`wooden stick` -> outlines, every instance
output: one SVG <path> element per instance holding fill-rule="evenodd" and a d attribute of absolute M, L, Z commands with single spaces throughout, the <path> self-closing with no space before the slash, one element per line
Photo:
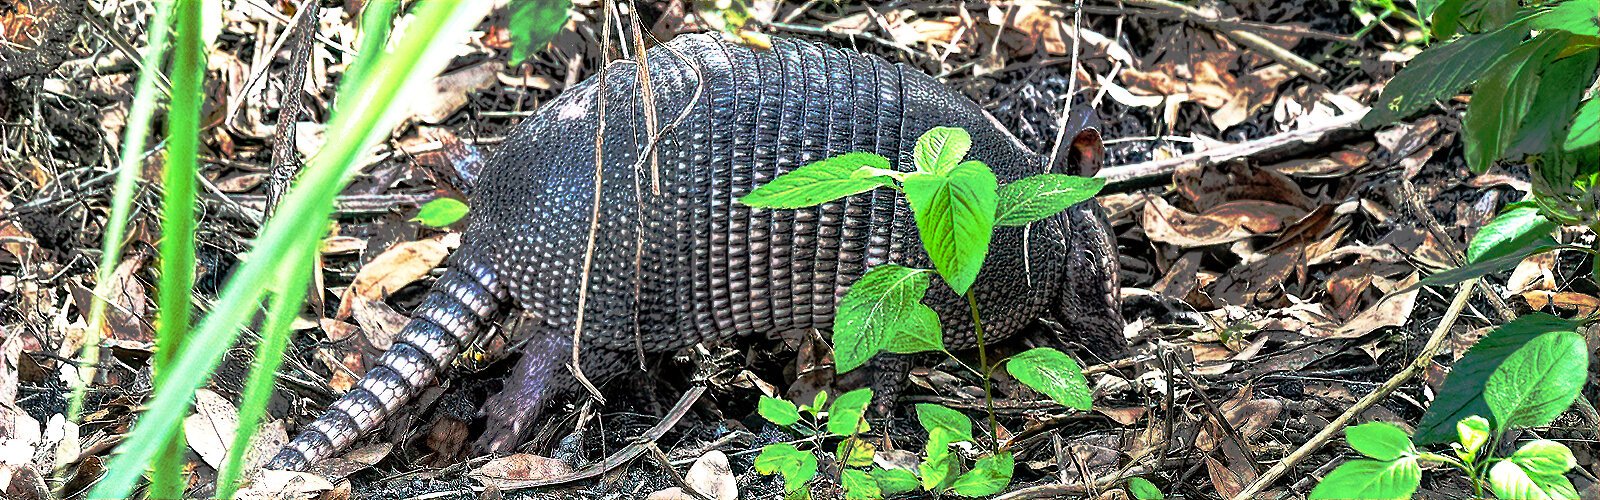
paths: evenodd
<path fill-rule="evenodd" d="M 1249 141 L 1204 150 L 1177 157 L 1129 165 L 1103 168 L 1096 176 L 1107 180 L 1108 191 L 1115 192 L 1117 187 L 1126 188 L 1136 187 L 1151 181 L 1168 177 L 1181 166 L 1206 162 L 1221 162 L 1233 159 L 1289 150 L 1309 144 L 1318 144 L 1344 137 L 1349 133 L 1360 129 L 1359 123 L 1366 112 L 1357 112 L 1340 116 L 1328 122 Z"/>
<path fill-rule="evenodd" d="M 1294 71 L 1316 82 L 1322 82 L 1330 76 L 1328 71 L 1302 58 L 1290 51 L 1256 34 L 1231 24 L 1192 7 L 1168 0 L 1122 0 L 1125 4 L 1161 10 L 1181 12 L 1203 26 L 1222 33 L 1245 47 L 1252 49 L 1284 65 Z"/>

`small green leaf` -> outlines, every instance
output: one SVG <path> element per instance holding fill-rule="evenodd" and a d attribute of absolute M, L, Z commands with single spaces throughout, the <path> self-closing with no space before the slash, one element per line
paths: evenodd
<path fill-rule="evenodd" d="M 1132 477 L 1128 479 L 1127 485 L 1130 495 L 1136 500 L 1164 500 L 1164 494 L 1151 482 L 1141 477 Z"/>
<path fill-rule="evenodd" d="M 838 444 L 836 455 L 847 466 L 861 467 L 872 466 L 876 450 L 873 444 L 857 437 L 850 437 L 843 440 Z"/>
<path fill-rule="evenodd" d="M 844 469 L 842 473 L 842 483 L 846 500 L 873 500 L 882 499 L 883 495 L 877 482 L 867 472 L 856 469 Z"/>
<path fill-rule="evenodd" d="M 828 400 L 828 396 L 825 390 L 819 390 L 813 399 L 812 405 L 800 405 L 801 410 L 810 412 L 813 416 L 817 416 L 825 408 L 825 404 Z"/>
<path fill-rule="evenodd" d="M 891 353 L 900 354 L 910 354 L 933 351 L 940 352 L 945 350 L 940 322 L 937 313 L 928 306 L 916 307 L 902 319 L 900 331 L 892 336 L 885 348 Z"/>
<path fill-rule="evenodd" d="M 1427 49 L 1417 56 L 1388 83 L 1372 108 L 1362 119 L 1363 127 L 1374 128 L 1408 116 L 1440 100 L 1451 98 L 1485 74 L 1501 57 L 1522 41 L 1527 32 L 1526 25 L 1518 22 L 1484 34 L 1470 35 Z"/>
<path fill-rule="evenodd" d="M 509 58 L 512 66 L 520 65 L 531 54 L 550 42 L 566 23 L 571 0 L 512 0 L 509 5 L 510 13 L 507 29 L 512 41 L 512 50 Z"/>
<path fill-rule="evenodd" d="M 1474 263 L 1506 256 L 1531 246 L 1544 239 L 1548 239 L 1559 226 L 1541 214 L 1538 208 L 1530 204 L 1518 204 L 1511 207 L 1477 231 L 1470 242 L 1466 254 L 1468 263 Z"/>
<path fill-rule="evenodd" d="M 1460 447 L 1457 451 L 1459 457 L 1464 461 L 1470 464 L 1475 462 L 1478 453 L 1487 442 L 1491 433 L 1490 425 L 1487 419 L 1475 415 L 1459 420 L 1456 424 L 1458 435 L 1457 443 Z"/>
<path fill-rule="evenodd" d="M 1349 427 L 1345 430 L 1347 442 L 1353 449 L 1370 458 L 1387 461 L 1394 460 L 1403 456 L 1414 455 L 1416 451 L 1404 430 L 1392 424 L 1385 422 L 1372 422 L 1365 424 Z"/>
<path fill-rule="evenodd" d="M 918 171 L 939 174 L 946 172 L 955 167 L 965 158 L 972 145 L 970 134 L 965 129 L 949 127 L 935 127 L 919 137 L 914 146 L 914 163 Z"/>
<path fill-rule="evenodd" d="M 431 227 L 444 227 L 454 223 L 466 215 L 469 210 L 468 205 L 458 200 L 451 198 L 435 198 L 422 206 L 414 220 Z"/>
<path fill-rule="evenodd" d="M 800 450 L 788 443 L 774 443 L 764 447 L 753 463 L 758 473 L 765 475 L 781 473 L 784 478 L 786 494 L 805 489 L 807 483 L 816 475 L 818 464 L 816 457 L 810 452 Z"/>
<path fill-rule="evenodd" d="M 1041 347 L 1029 350 L 1012 357 L 1006 364 L 1007 371 L 1021 383 L 1046 395 L 1059 404 L 1087 412 L 1092 406 L 1092 396 L 1088 382 L 1077 362 L 1067 355 L 1054 349 Z"/>
<path fill-rule="evenodd" d="M 1600 60 L 1600 53 L 1589 48 L 1565 57 L 1559 54 L 1541 72 L 1537 94 L 1519 128 L 1517 137 L 1504 156 L 1512 160 L 1519 160 L 1530 155 L 1558 154 L 1567 138 L 1577 108 Z M 1575 42 L 1569 42 L 1563 53 L 1571 49 Z"/>
<path fill-rule="evenodd" d="M 1473 172 L 1482 173 L 1502 157 L 1518 134 L 1518 127 L 1532 104 L 1540 83 L 1540 73 L 1565 44 L 1569 36 L 1564 32 L 1545 32 L 1502 57 L 1474 87 L 1474 94 L 1463 121 L 1465 132 L 1465 157 Z"/>
<path fill-rule="evenodd" d="M 778 425 L 787 427 L 797 423 L 800 417 L 798 410 L 794 404 L 785 400 L 762 395 L 758 403 L 758 412 L 761 416 Z"/>
<path fill-rule="evenodd" d="M 1582 103 L 1572 121 L 1563 148 L 1568 151 L 1573 151 L 1600 143 L 1600 98 L 1593 98 Z"/>
<path fill-rule="evenodd" d="M 1070 207 L 1093 197 L 1105 186 L 1105 179 L 1089 178 L 1060 174 L 1037 174 L 1002 186 L 998 192 L 998 212 L 995 224 L 1002 226 L 1021 226 L 1053 216 Z"/>
<path fill-rule="evenodd" d="M 1546 333 L 1532 339 L 1507 357 L 1488 378 L 1484 387 L 1484 397 L 1496 419 L 1500 430 L 1545 425 L 1565 411 L 1577 397 L 1587 378 L 1588 368 L 1588 352 L 1582 336 L 1572 330 Z"/>
<path fill-rule="evenodd" d="M 1340 465 L 1321 480 L 1308 496 L 1309 500 L 1333 499 L 1345 500 L 1349 499 L 1396 500 L 1410 499 L 1420 484 L 1421 470 L 1415 457 L 1406 457 L 1392 461 L 1366 460 L 1352 460 Z"/>
<path fill-rule="evenodd" d="M 739 202 L 752 207 L 784 209 L 804 208 L 818 205 L 868 191 L 885 184 L 881 177 L 856 177 L 855 172 L 862 167 L 889 169 L 889 159 L 876 154 L 863 152 L 852 152 L 818 161 L 783 174 L 740 198 Z"/>
<path fill-rule="evenodd" d="M 870 388 L 860 388 L 843 394 L 837 397 L 830 408 L 828 418 L 827 427 L 828 431 L 837 435 L 848 436 L 871 430 L 865 418 L 865 412 L 871 401 L 872 395 Z"/>
<path fill-rule="evenodd" d="M 1547 440 L 1537 440 L 1525 444 L 1509 459 L 1494 463 L 1489 472 L 1489 483 L 1496 496 L 1503 499 L 1565 500 L 1579 498 L 1577 491 L 1564 474 L 1577 465 L 1572 452 L 1562 444 Z"/>
<path fill-rule="evenodd" d="M 852 285 L 837 307 L 832 338 L 834 343 L 836 370 L 841 374 L 854 370 L 889 345 L 895 337 L 908 336 L 914 339 L 942 335 L 938 329 L 937 314 L 921 302 L 930 283 L 929 271 L 885 264 L 873 268 Z M 926 314 L 934 314 L 932 324 L 926 321 Z"/>
<path fill-rule="evenodd" d="M 1549 332 L 1575 331 L 1580 323 L 1543 313 L 1533 313 L 1520 317 L 1497 328 L 1473 345 L 1462 358 L 1455 363 L 1438 391 L 1438 395 L 1426 411 L 1417 427 L 1413 440 L 1422 444 L 1433 444 L 1449 441 L 1457 436 L 1456 422 L 1466 417 L 1493 415 L 1484 397 L 1484 387 L 1491 375 L 1506 359 L 1532 339 Z"/>
<path fill-rule="evenodd" d="M 933 449 L 929 448 L 926 460 L 919 465 L 919 470 L 923 489 L 929 491 L 941 490 L 949 486 L 955 479 L 959 471 L 959 458 L 946 448 Z"/>
<path fill-rule="evenodd" d="M 913 210 L 922 243 L 938 272 L 958 295 L 965 294 L 975 281 L 989 249 L 997 206 L 997 178 L 984 163 L 968 160 L 943 173 L 919 173 L 908 175 L 903 183 L 904 192 Z"/>
<path fill-rule="evenodd" d="M 930 433 L 930 442 L 938 438 L 945 438 L 942 442 L 946 445 L 956 442 L 969 442 L 973 441 L 971 420 L 965 415 L 956 410 L 936 404 L 919 403 L 915 407 L 918 419 L 923 428 Z"/>
<path fill-rule="evenodd" d="M 1465 0 L 1444 0 L 1443 2 L 1439 2 L 1435 8 L 1428 12 L 1421 12 L 1421 6 L 1419 2 L 1419 11 L 1423 17 L 1431 19 L 1431 31 L 1435 40 L 1448 40 L 1454 36 L 1459 26 L 1459 21 L 1462 10 L 1466 2 Z"/>
<path fill-rule="evenodd" d="M 953 492 L 961 496 L 975 497 L 991 495 L 1001 491 L 1011 482 L 1014 466 L 1014 460 L 1010 452 L 999 452 L 997 454 L 979 459 L 971 470 L 957 478 L 951 487 Z"/>
<path fill-rule="evenodd" d="M 902 469 L 892 469 L 874 468 L 871 474 L 876 481 L 883 494 L 888 495 L 895 495 L 916 490 L 920 484 L 914 472 Z"/>

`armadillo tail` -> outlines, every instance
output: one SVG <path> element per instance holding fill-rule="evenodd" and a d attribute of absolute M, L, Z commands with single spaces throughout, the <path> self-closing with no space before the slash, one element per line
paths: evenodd
<path fill-rule="evenodd" d="M 359 437 L 375 428 L 423 388 L 470 341 L 497 310 L 506 293 L 490 267 L 465 252 L 458 252 L 453 263 L 415 311 L 411 320 L 395 338 L 392 346 L 350 391 L 328 407 L 325 413 L 306 427 L 267 464 L 268 469 L 302 470 L 344 449 Z"/>

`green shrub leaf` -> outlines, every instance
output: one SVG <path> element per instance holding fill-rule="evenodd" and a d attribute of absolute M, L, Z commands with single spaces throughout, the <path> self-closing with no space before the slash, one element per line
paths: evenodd
<path fill-rule="evenodd" d="M 910 492 L 916 490 L 920 484 L 914 472 L 902 469 L 892 469 L 874 468 L 871 475 L 878 485 L 882 493 L 886 495 L 893 495 Z"/>
<path fill-rule="evenodd" d="M 1365 424 L 1346 428 L 1345 433 L 1348 444 L 1359 453 L 1374 459 L 1388 461 L 1415 454 L 1415 449 L 1405 431 L 1395 425 L 1385 422 L 1372 422 Z"/>
<path fill-rule="evenodd" d="M 937 271 L 958 295 L 966 292 L 975 281 L 988 250 L 995 221 L 997 180 L 992 171 L 982 163 L 968 160 L 943 173 L 919 173 L 908 175 L 903 182 L 904 191 L 912 208 L 922 242 Z"/>
<path fill-rule="evenodd" d="M 971 420 L 965 415 L 956 410 L 941 405 L 921 403 L 915 406 L 918 420 L 922 427 L 930 433 L 930 443 L 938 439 L 945 445 L 956 442 L 973 441 Z"/>
<path fill-rule="evenodd" d="M 764 447 L 753 463 L 758 473 L 765 475 L 780 473 L 784 479 L 786 493 L 791 493 L 805 489 L 807 483 L 816 475 L 818 464 L 816 457 L 810 452 L 800 450 L 788 443 L 774 443 Z"/>
<path fill-rule="evenodd" d="M 886 347 L 889 352 L 897 354 L 909 354 L 933 351 L 945 351 L 938 314 L 930 308 L 919 303 L 918 307 L 914 307 L 901 321 L 900 330 L 891 337 Z"/>
<path fill-rule="evenodd" d="M 837 447 L 836 455 L 846 466 L 861 467 L 872 466 L 876 449 L 873 444 L 857 437 L 850 437 L 841 441 Z"/>
<path fill-rule="evenodd" d="M 877 482 L 865 471 L 854 469 L 844 469 L 841 478 L 846 500 L 877 500 L 884 497 Z"/>
<path fill-rule="evenodd" d="M 1430 19 L 1432 24 L 1431 29 L 1434 38 L 1438 40 L 1448 40 L 1454 36 L 1459 26 L 1461 13 L 1466 1 L 1462 0 L 1445 0 L 1440 2 L 1426 1 L 1417 3 L 1421 17 Z M 1430 4 L 1431 8 L 1424 8 L 1425 4 Z"/>
<path fill-rule="evenodd" d="M 889 159 L 876 154 L 863 152 L 852 152 L 811 163 L 784 174 L 758 187 L 739 199 L 739 202 L 752 207 L 786 209 L 804 208 L 818 205 L 868 191 L 884 185 L 883 177 L 866 177 L 854 175 L 862 167 L 886 169 L 890 168 Z"/>
<path fill-rule="evenodd" d="M 1600 64 L 1600 54 L 1591 48 L 1563 58 L 1560 54 L 1542 70 L 1536 97 L 1519 128 L 1517 138 L 1503 156 L 1508 159 L 1517 160 L 1530 155 L 1540 155 L 1552 152 L 1565 142 L 1569 134 L 1569 127 L 1597 64 Z M 1573 46 L 1569 42 L 1563 54 Z"/>
<path fill-rule="evenodd" d="M 827 426 L 828 432 L 839 435 L 848 436 L 871 430 L 865 418 L 866 409 L 870 403 L 872 396 L 871 388 L 861 388 L 842 394 L 836 398 L 829 410 Z"/>
<path fill-rule="evenodd" d="M 1362 120 L 1362 126 L 1370 128 L 1380 126 L 1408 116 L 1439 100 L 1453 97 L 1488 71 L 1500 57 L 1519 44 L 1527 33 L 1527 27 L 1521 23 L 1513 23 L 1495 31 L 1463 37 L 1450 42 L 1432 47 L 1418 55 L 1387 84 L 1376 103 Z"/>
<path fill-rule="evenodd" d="M 1392 461 L 1366 460 L 1353 460 L 1340 465 L 1321 480 L 1308 496 L 1309 500 L 1360 499 L 1384 500 L 1389 499 L 1402 500 L 1410 498 L 1420 484 L 1421 470 L 1415 458 L 1407 457 Z"/>
<path fill-rule="evenodd" d="M 937 174 L 942 174 L 957 166 L 967 156 L 972 144 L 970 135 L 965 129 L 950 127 L 935 127 L 919 137 L 914 146 L 914 163 L 918 171 Z"/>
<path fill-rule="evenodd" d="M 1141 477 L 1132 477 L 1128 479 L 1127 487 L 1131 496 L 1136 500 L 1164 500 L 1164 494 L 1151 482 Z"/>
<path fill-rule="evenodd" d="M 1573 151 L 1600 143 L 1600 98 L 1593 98 L 1583 103 L 1574 117 L 1562 148 L 1568 151 Z"/>
<path fill-rule="evenodd" d="M 991 495 L 1002 491 L 1011 481 L 1014 468 L 1014 460 L 1010 452 L 1003 451 L 991 456 L 979 459 L 975 464 L 973 469 L 958 477 L 951 487 L 952 491 L 959 495 L 970 497 L 975 497 Z"/>
<path fill-rule="evenodd" d="M 1042 393 L 1061 405 L 1085 411 L 1092 408 L 1092 396 L 1088 382 L 1077 362 L 1067 355 L 1052 348 L 1042 347 L 1028 350 L 1012 357 L 1006 364 L 1007 371 L 1021 383 Z"/>
<path fill-rule="evenodd" d="M 926 270 L 886 264 L 875 267 L 853 284 L 838 305 L 832 337 L 834 343 L 836 370 L 842 374 L 857 368 L 890 344 L 892 339 L 904 336 L 911 341 L 933 337 L 942 337 L 936 313 L 921 302 L 930 283 L 930 273 Z M 928 314 L 933 315 L 930 323 Z"/>
<path fill-rule="evenodd" d="M 1478 453 L 1487 442 L 1491 434 L 1491 428 L 1488 420 L 1480 416 L 1475 415 L 1459 420 L 1456 425 L 1458 435 L 1457 442 L 1460 446 L 1457 453 L 1467 464 L 1475 461 Z"/>
<path fill-rule="evenodd" d="M 758 403 L 758 413 L 764 418 L 778 425 L 787 427 L 795 424 L 801 418 L 798 409 L 792 402 L 762 395 Z"/>
<path fill-rule="evenodd" d="M 924 490 L 930 491 L 941 490 L 949 486 L 956 478 L 959 472 L 959 458 L 945 447 L 931 448 L 932 441 L 925 460 L 919 466 L 921 481 Z"/>
<path fill-rule="evenodd" d="M 520 65 L 530 54 L 541 49 L 555 37 L 566 23 L 572 0 L 514 0 L 509 3 L 510 15 L 507 30 L 511 38 L 512 46 L 509 63 L 513 66 Z"/>
<path fill-rule="evenodd" d="M 413 220 L 417 221 L 424 225 L 432 227 L 445 227 L 458 221 L 468 213 L 469 209 L 468 205 L 458 200 L 451 198 L 436 198 L 424 204 L 419 210 L 418 214 Z"/>
<path fill-rule="evenodd" d="M 1530 204 L 1516 204 L 1479 229 L 1470 242 L 1466 253 L 1467 263 L 1473 263 L 1503 257 L 1532 246 L 1543 239 L 1548 239 L 1559 226 L 1541 214 L 1538 208 Z"/>
<path fill-rule="evenodd" d="M 1502 431 L 1512 428 L 1546 425 L 1572 405 L 1587 378 L 1588 368 L 1587 348 L 1581 335 L 1572 331 L 1558 331 L 1542 334 L 1532 339 L 1509 355 L 1489 376 L 1484 387 L 1484 397 Z"/>
<path fill-rule="evenodd" d="M 1600 1 L 1594 0 L 1567 0 L 1554 3 L 1549 10 L 1531 19 L 1530 27 L 1536 30 L 1561 30 L 1580 35 L 1594 36 L 1600 33 L 1600 24 L 1597 24 L 1596 12 L 1600 10 Z"/>
<path fill-rule="evenodd" d="M 998 190 L 998 212 L 995 224 L 1002 226 L 1020 226 L 1050 217 L 1076 204 L 1092 198 L 1105 186 L 1105 180 L 1060 174 L 1037 174 L 1005 185 Z"/>
<path fill-rule="evenodd" d="M 1564 474 L 1577 465 L 1572 452 L 1562 444 L 1547 440 L 1537 440 L 1525 444 L 1509 459 L 1495 463 L 1489 471 L 1489 483 L 1496 496 L 1505 499 L 1542 499 L 1559 500 L 1580 498 L 1577 491 Z"/>
<path fill-rule="evenodd" d="M 1499 327 L 1480 340 L 1454 365 L 1441 386 L 1433 403 L 1429 406 L 1417 427 L 1413 440 L 1421 444 L 1433 444 L 1445 442 L 1457 437 L 1456 423 L 1466 417 L 1492 415 L 1490 407 L 1484 398 L 1484 388 L 1491 375 L 1505 360 L 1529 341 L 1546 333 L 1575 331 L 1580 323 L 1543 313 L 1532 313 L 1518 318 Z"/>
<path fill-rule="evenodd" d="M 1466 131 L 1465 154 L 1469 166 L 1475 173 L 1482 173 L 1502 157 L 1518 134 L 1518 127 L 1533 103 L 1540 81 L 1540 73 L 1564 45 L 1569 37 L 1565 32 L 1554 31 L 1545 33 L 1517 47 L 1500 59 L 1474 87 L 1473 97 L 1463 122 Z"/>
<path fill-rule="evenodd" d="M 825 404 L 828 400 L 828 396 L 826 390 L 819 390 L 815 396 L 812 403 L 808 405 L 801 405 L 798 409 L 809 412 L 816 416 L 825 408 Z"/>
<path fill-rule="evenodd" d="M 1557 246 L 1552 239 L 1541 239 L 1533 244 L 1514 249 L 1506 255 L 1469 263 L 1459 267 L 1435 273 L 1423 278 L 1416 283 L 1395 293 L 1408 291 L 1425 286 L 1450 285 L 1511 269 L 1529 256 L 1549 251 Z"/>

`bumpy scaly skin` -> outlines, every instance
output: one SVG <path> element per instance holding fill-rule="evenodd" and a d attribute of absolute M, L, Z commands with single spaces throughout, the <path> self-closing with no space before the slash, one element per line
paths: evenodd
<path fill-rule="evenodd" d="M 506 452 L 523 440 L 537 411 L 550 395 L 577 387 L 567 370 L 594 195 L 596 133 L 604 137 L 600 217 L 585 311 L 582 371 L 596 383 L 627 371 L 637 345 L 652 353 L 674 352 L 700 341 L 802 328 L 830 330 L 836 301 L 869 267 L 889 262 L 931 268 L 904 198 L 885 188 L 805 210 L 756 210 L 734 201 L 756 187 L 809 162 L 856 150 L 887 155 L 902 172 L 914 169 L 910 154 L 915 139 L 934 126 L 962 126 L 974 137 L 971 158 L 987 163 L 1003 183 L 1044 171 L 1046 160 L 1020 144 L 972 102 L 919 72 L 875 57 L 800 41 L 777 39 L 771 51 L 757 52 L 705 35 L 684 35 L 647 53 L 661 133 L 656 164 L 640 157 L 649 147 L 634 66 L 614 62 L 604 83 L 593 77 L 571 89 L 519 126 L 484 167 L 473 198 L 474 216 L 451 268 L 375 368 L 277 456 L 269 467 L 299 469 L 328 456 L 373 427 L 431 379 L 502 302 L 512 302 L 531 318 L 531 339 L 506 389 L 486 406 L 489 428 L 478 445 L 484 451 Z M 1093 341 L 1121 345 L 1114 244 L 1096 205 L 1089 202 L 1029 228 L 1000 228 L 975 287 L 989 340 L 1004 339 L 1046 315 Z M 943 319 L 948 347 L 960 349 L 976 345 L 965 300 L 937 284 L 924 299 Z M 597 113 L 604 91 L 605 115 Z"/>

